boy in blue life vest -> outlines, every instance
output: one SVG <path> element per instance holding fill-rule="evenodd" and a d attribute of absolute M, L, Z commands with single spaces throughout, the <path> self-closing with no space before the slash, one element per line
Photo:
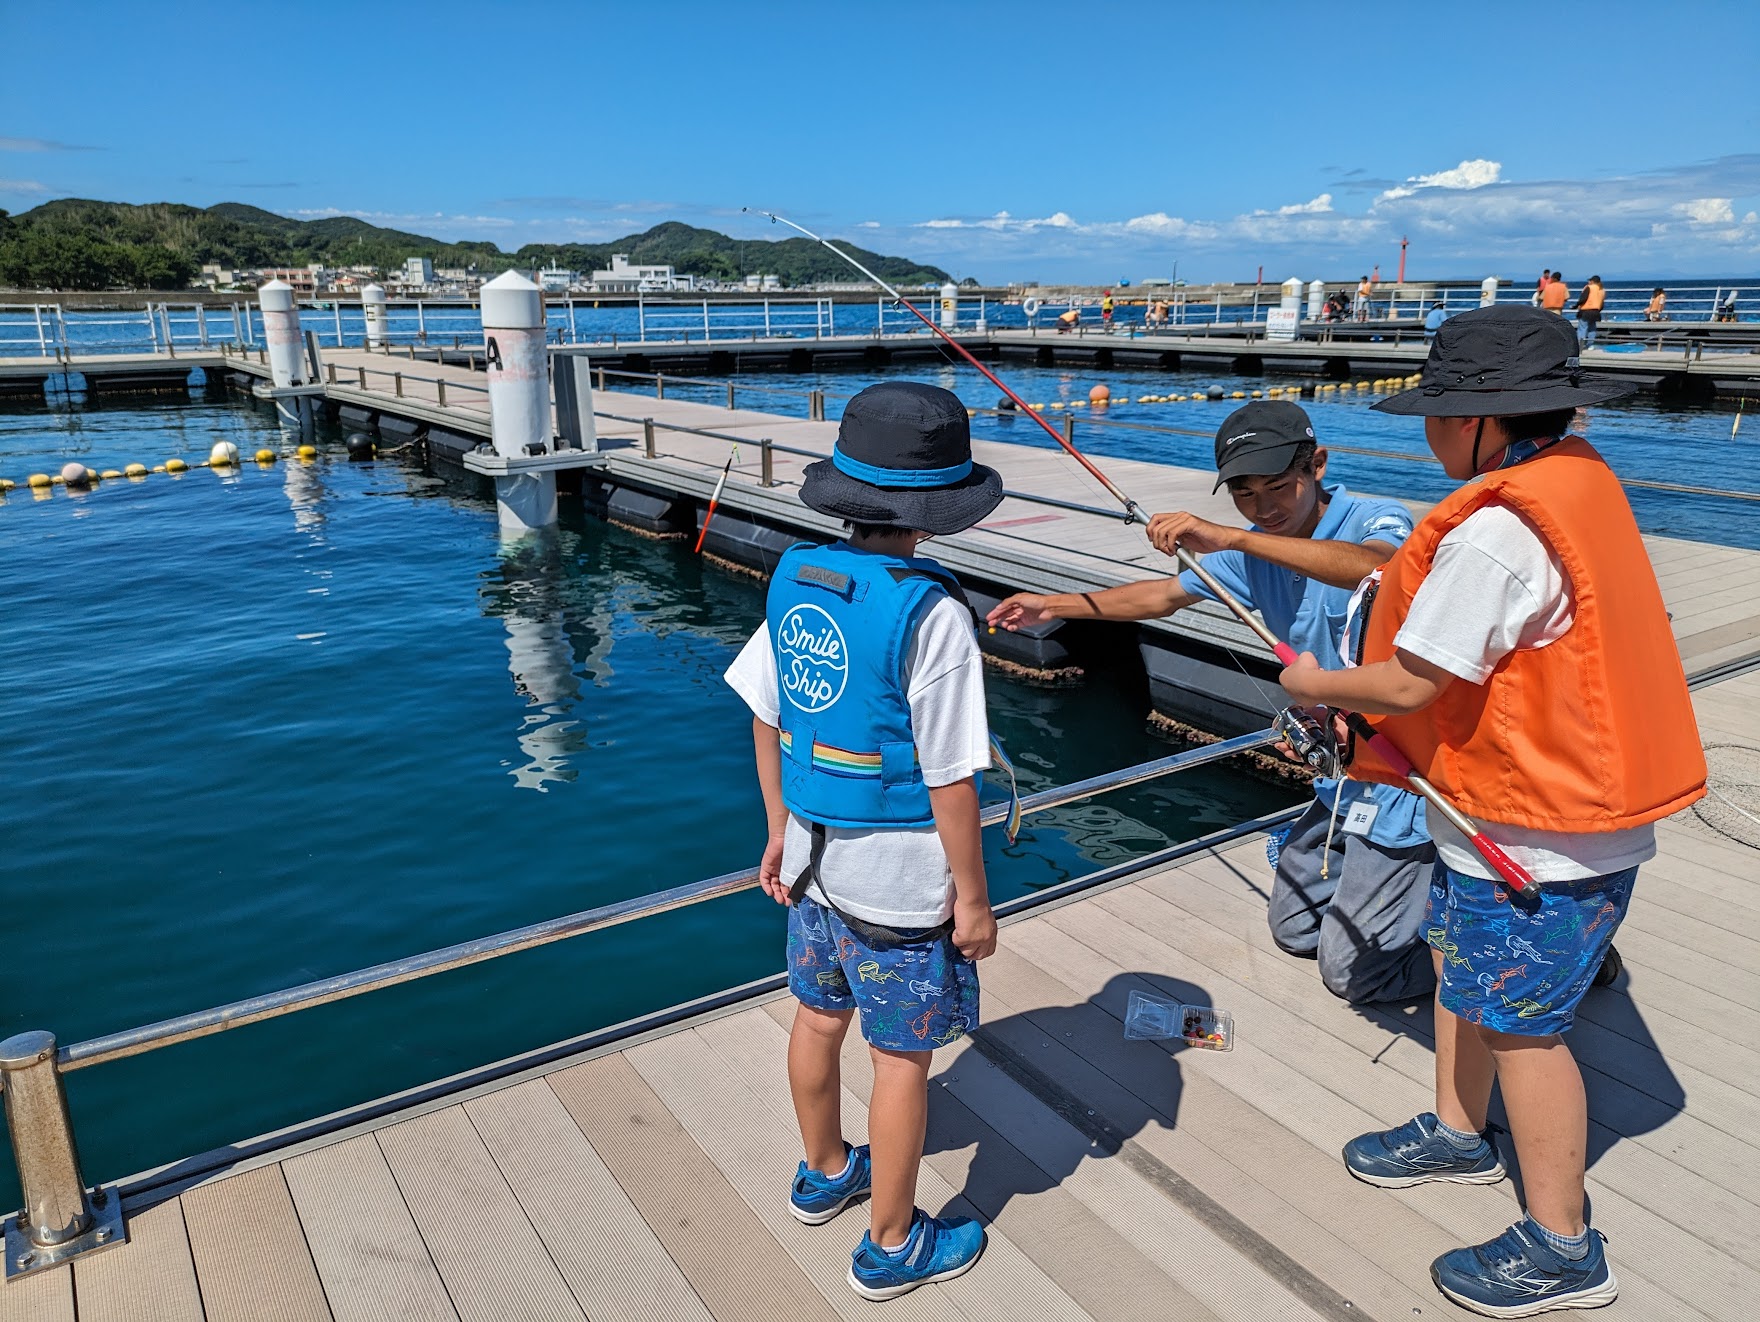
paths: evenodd
<path fill-rule="evenodd" d="M 997 940 L 980 845 L 978 776 L 991 763 L 981 661 L 971 615 L 949 573 L 914 551 L 928 536 L 961 531 L 985 518 L 1003 499 L 1000 475 L 972 462 L 967 411 L 954 394 L 925 384 L 892 381 L 867 388 L 847 405 L 832 458 L 806 468 L 800 495 L 808 507 L 849 521 L 848 538 L 828 546 L 799 545 L 784 554 L 771 581 L 765 620 L 725 676 L 754 712 L 755 755 L 770 830 L 759 874 L 764 891 L 789 907 L 787 945 L 790 988 L 798 1004 L 788 1049 L 790 1084 L 805 1150 L 791 1189 L 790 1208 L 803 1223 L 821 1225 L 864 1194 L 871 1196 L 869 1229 L 853 1253 L 849 1284 L 865 1298 L 887 1299 L 967 1271 L 985 1248 L 985 1230 L 969 1218 L 931 1218 L 914 1205 L 927 1121 L 927 1082 L 932 1052 L 978 1026 L 977 960 L 993 953 Z M 852 1148 L 842 1137 L 839 1048 L 857 1012 L 874 1064 L 867 1145 Z"/>
<path fill-rule="evenodd" d="M 1248 528 L 1227 527 L 1184 512 L 1155 515 L 1148 530 L 1152 543 L 1170 555 L 1178 544 L 1205 557 L 1205 569 L 1298 650 L 1312 650 L 1329 669 L 1342 666 L 1341 649 L 1356 645 L 1342 637 L 1351 596 L 1361 579 L 1390 558 L 1413 530 L 1413 515 L 1397 500 L 1353 495 L 1340 484 L 1325 483 L 1327 457 L 1303 408 L 1285 401 L 1258 401 L 1231 412 L 1215 436 L 1216 486 L 1226 486 Z M 1435 980 L 1421 930 L 1434 854 L 1421 799 L 1399 788 L 1321 778 L 1306 812 L 1292 825 L 1277 855 L 1267 921 L 1276 944 L 1291 955 L 1316 958 L 1324 986 L 1352 1004 L 1403 999 L 1429 993 Z M 1132 621 L 1165 617 L 1213 596 L 1195 574 L 1188 572 L 1091 593 L 1013 595 L 990 612 L 989 624 L 1012 629 L 1060 618 Z"/>

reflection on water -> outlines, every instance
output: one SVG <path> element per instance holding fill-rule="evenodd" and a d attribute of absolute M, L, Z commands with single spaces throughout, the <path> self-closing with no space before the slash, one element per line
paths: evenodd
<path fill-rule="evenodd" d="M 555 527 L 515 536 L 503 531 L 498 565 L 483 574 L 479 596 L 484 615 L 500 618 L 506 630 L 509 666 L 516 690 L 532 705 L 522 717 L 516 739 L 527 761 L 510 772 L 517 787 L 545 792 L 550 783 L 572 783 L 580 774 L 567 760 L 587 746 L 587 736 L 573 714 L 581 692 L 563 606 L 562 534 Z"/>

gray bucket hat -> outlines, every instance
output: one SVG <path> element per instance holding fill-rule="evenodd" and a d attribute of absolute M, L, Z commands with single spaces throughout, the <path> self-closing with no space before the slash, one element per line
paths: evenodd
<path fill-rule="evenodd" d="M 1495 305 L 1466 312 L 1447 320 L 1438 329 L 1421 374 L 1419 385 L 1372 404 L 1373 409 L 1396 415 L 1454 417 L 1494 417 L 1533 414 L 1596 403 L 1628 394 L 1635 388 L 1623 382 L 1585 379 L 1581 370 L 1576 332 L 1566 319 L 1545 310 L 1516 305 Z"/>

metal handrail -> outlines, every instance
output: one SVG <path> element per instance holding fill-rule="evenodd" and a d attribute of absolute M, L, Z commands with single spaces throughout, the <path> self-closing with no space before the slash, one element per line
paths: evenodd
<path fill-rule="evenodd" d="M 757 869 L 751 868 L 587 910 L 166 1020 L 87 1040 L 59 1049 L 56 1059 L 62 1072 L 81 1069 L 321 1005 L 735 893 L 757 885 Z M 1025 816 L 1064 806 L 1096 794 L 1129 787 L 1271 745 L 1281 737 L 1269 728 L 1021 797 L 1019 810 Z M 1006 819 L 1010 805 L 998 802 L 981 810 L 981 825 L 994 825 Z"/>
<path fill-rule="evenodd" d="M 737 444 L 753 445 L 754 441 L 751 436 L 739 436 L 714 430 L 669 423 L 650 418 L 641 418 L 595 411 L 596 418 L 701 436 Z M 1092 506 L 1034 494 L 1003 489 L 1005 498 L 1116 520 L 1122 517 L 1119 510 Z M 755 441 L 762 451 L 780 452 L 797 456 L 823 460 L 831 457 L 828 453 L 779 443 L 766 437 Z"/>

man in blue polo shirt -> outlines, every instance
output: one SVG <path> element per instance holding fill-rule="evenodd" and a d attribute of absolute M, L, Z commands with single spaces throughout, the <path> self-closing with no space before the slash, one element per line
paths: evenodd
<path fill-rule="evenodd" d="M 1148 532 L 1156 547 L 1171 555 L 1176 542 L 1205 557 L 1205 569 L 1299 651 L 1312 651 L 1324 668 L 1341 669 L 1346 617 L 1353 592 L 1363 578 L 1390 558 L 1412 531 L 1413 515 L 1397 500 L 1355 497 L 1341 485 L 1324 483 L 1327 460 L 1304 410 L 1283 400 L 1250 403 L 1230 415 L 1216 436 L 1217 487 L 1226 485 L 1248 528 L 1222 526 L 1185 512 L 1156 515 Z M 1317 958 L 1327 989 L 1353 1003 L 1403 999 L 1428 993 L 1434 987 L 1433 963 L 1420 931 L 1434 856 L 1420 798 L 1392 787 L 1319 779 L 1314 800 L 1291 828 L 1279 851 L 1268 917 L 1274 940 L 1290 954 Z M 1000 603 L 989 615 L 991 625 L 1011 629 L 1059 618 L 1141 620 L 1161 617 L 1213 596 L 1191 572 L 1087 594 L 1017 594 Z"/>

